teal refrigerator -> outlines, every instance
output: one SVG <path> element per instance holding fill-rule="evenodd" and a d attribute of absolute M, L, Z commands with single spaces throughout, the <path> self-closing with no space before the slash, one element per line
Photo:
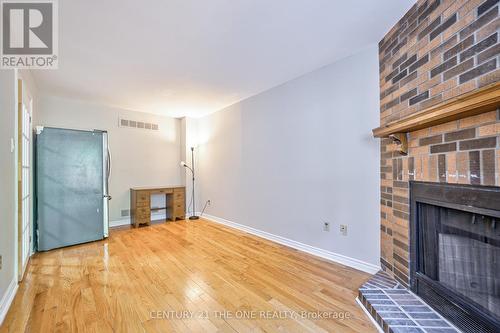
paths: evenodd
<path fill-rule="evenodd" d="M 36 218 L 35 226 L 38 251 L 44 251 L 103 239 L 108 236 L 108 216 L 110 195 L 109 194 L 109 179 L 111 168 L 111 161 L 108 144 L 108 135 L 106 131 L 94 130 L 90 131 L 45 127 L 37 127 L 35 160 L 36 166 Z"/>

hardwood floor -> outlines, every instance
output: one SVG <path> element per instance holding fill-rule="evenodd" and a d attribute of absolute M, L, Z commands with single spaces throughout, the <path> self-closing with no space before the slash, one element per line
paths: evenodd
<path fill-rule="evenodd" d="M 194 222 L 178 221 L 134 229 L 112 230 L 107 240 L 36 254 L 32 259 L 24 281 L 21 285 L 0 332 L 216 332 L 377 332 L 354 300 L 359 286 L 368 279 L 369 275 L 245 233 L 204 220 Z"/>

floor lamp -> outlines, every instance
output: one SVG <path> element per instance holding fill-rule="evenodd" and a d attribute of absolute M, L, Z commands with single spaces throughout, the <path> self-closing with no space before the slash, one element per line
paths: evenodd
<path fill-rule="evenodd" d="M 195 202 L 195 176 L 194 151 L 194 147 L 191 147 L 192 162 L 192 166 L 190 168 L 183 160 L 180 165 L 190 170 L 192 174 L 192 197 L 193 211 L 193 215 L 188 218 L 191 220 L 197 220 L 200 218 L 196 215 Z"/>

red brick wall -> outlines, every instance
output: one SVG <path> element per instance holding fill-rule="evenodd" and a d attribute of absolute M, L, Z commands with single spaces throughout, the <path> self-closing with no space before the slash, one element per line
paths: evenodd
<path fill-rule="evenodd" d="M 419 0 L 391 30 L 379 44 L 381 109 L 381 126 L 462 94 L 500 80 L 500 51 L 499 34 L 500 24 L 498 0 L 487 0 L 429 1 Z M 499 173 L 500 165 L 500 110 L 409 133 L 409 156 L 402 156 L 395 151 L 395 147 L 389 139 L 381 139 L 381 261 L 383 269 L 390 272 L 403 283 L 408 283 L 409 269 L 408 243 L 409 229 L 408 180 L 415 180 L 439 182 L 493 185 L 500 185 Z"/>

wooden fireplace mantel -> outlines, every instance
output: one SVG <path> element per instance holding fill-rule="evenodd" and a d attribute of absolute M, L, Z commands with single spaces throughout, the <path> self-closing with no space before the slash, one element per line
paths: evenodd
<path fill-rule="evenodd" d="M 500 82 L 496 82 L 477 90 L 461 95 L 429 108 L 401 119 L 387 123 L 383 126 L 373 129 L 373 135 L 378 138 L 389 137 L 399 133 L 405 133 L 420 129 L 437 125 L 447 122 L 495 110 L 500 106 Z"/>

